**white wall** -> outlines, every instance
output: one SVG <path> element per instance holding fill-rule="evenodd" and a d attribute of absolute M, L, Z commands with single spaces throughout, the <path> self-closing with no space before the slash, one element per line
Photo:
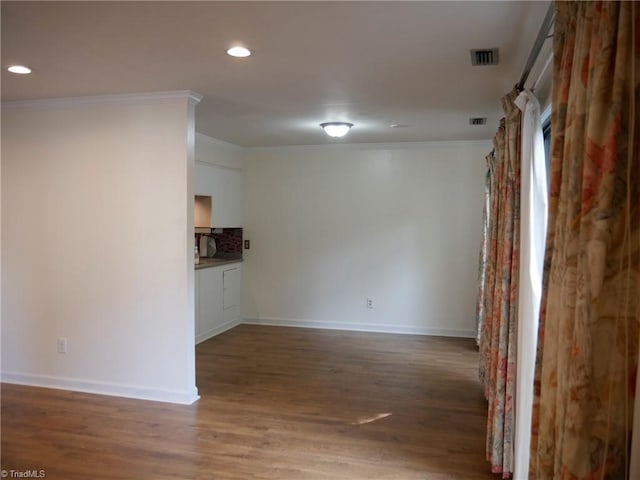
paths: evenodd
<path fill-rule="evenodd" d="M 491 147 L 489 141 L 385 146 L 338 146 L 295 148 L 249 149 L 245 158 L 245 236 L 253 245 L 244 255 L 243 314 L 247 322 L 430 334 L 474 336 L 478 254 L 480 243 L 485 157 Z M 368 296 L 374 300 L 374 309 L 365 308 Z"/>
<path fill-rule="evenodd" d="M 5 106 L 2 113 L 2 381 L 188 403 L 197 399 L 194 368 L 193 203 L 193 108 L 197 99 L 182 91 L 168 94 L 33 102 Z M 56 337 L 68 337 L 68 354 L 56 353 Z"/>

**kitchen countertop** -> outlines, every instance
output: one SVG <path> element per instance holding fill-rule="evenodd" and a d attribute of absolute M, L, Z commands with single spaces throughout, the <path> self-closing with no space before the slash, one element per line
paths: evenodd
<path fill-rule="evenodd" d="M 243 262 L 242 258 L 213 258 L 201 257 L 198 264 L 193 264 L 196 270 L 207 268 L 215 267 L 230 264 Z"/>

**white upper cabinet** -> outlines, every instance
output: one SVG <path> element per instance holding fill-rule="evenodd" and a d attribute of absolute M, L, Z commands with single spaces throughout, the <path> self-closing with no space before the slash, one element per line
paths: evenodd
<path fill-rule="evenodd" d="M 195 151 L 195 195 L 212 196 L 212 227 L 217 228 L 226 228 L 241 227 L 243 223 L 243 177 L 241 148 L 231 144 L 200 134 L 196 134 Z"/>
<path fill-rule="evenodd" d="M 243 172 L 241 170 L 200 163 L 195 164 L 195 195 L 211 196 L 212 200 L 211 210 L 212 214 L 212 224 L 214 228 L 224 228 L 241 227 L 243 223 Z"/>

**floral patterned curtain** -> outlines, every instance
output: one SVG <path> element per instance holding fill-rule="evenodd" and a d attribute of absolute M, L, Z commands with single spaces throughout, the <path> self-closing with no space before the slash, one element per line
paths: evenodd
<path fill-rule="evenodd" d="M 639 157 L 640 37 L 640 5 L 635 2 L 557 2 L 557 15 L 554 30 L 554 72 L 550 212 L 536 372 L 529 479 L 628 479 L 636 373 L 638 358 L 640 266 L 640 161 Z"/>
<path fill-rule="evenodd" d="M 486 243 L 487 250 L 484 277 L 484 284 L 480 284 L 478 311 L 481 316 L 480 347 L 480 375 L 488 402 L 487 440 L 486 453 L 493 472 L 502 474 L 507 479 L 513 470 L 514 414 L 517 303 L 519 271 L 520 153 L 520 135 L 521 113 L 514 103 L 519 92 L 513 91 L 501 99 L 505 115 L 494 141 L 494 157 L 491 169 L 491 193 L 489 219 L 489 237 Z"/>
<path fill-rule="evenodd" d="M 487 292 L 486 287 L 487 262 L 489 253 L 489 244 L 491 240 L 490 233 L 491 192 L 495 180 L 495 176 L 493 172 L 493 166 L 495 162 L 495 150 L 485 157 L 487 165 L 487 171 L 485 179 L 485 202 L 483 210 L 483 218 L 482 223 L 483 227 L 482 234 L 482 243 L 479 257 L 478 280 L 479 289 L 476 310 L 476 344 L 480 346 L 484 320 L 486 315 L 485 306 Z"/>

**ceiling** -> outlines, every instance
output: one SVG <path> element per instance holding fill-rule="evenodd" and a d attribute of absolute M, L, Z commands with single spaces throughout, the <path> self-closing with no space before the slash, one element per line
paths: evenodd
<path fill-rule="evenodd" d="M 269 1 L 193 2 L 2 2 L 2 100 L 7 100 L 179 90 L 192 90 L 205 96 L 196 109 L 196 131 L 242 146 L 307 145 L 330 143 L 374 143 L 490 139 L 494 134 L 501 116 L 500 99 L 517 82 L 548 7 L 549 2 L 421 2 L 377 1 L 275 2 Z M 470 48 L 500 48 L 500 65 L 471 67 Z M 349 121 L 356 125 L 344 140 L 329 139 L 318 125 L 326 121 Z M 253 50 L 253 56 L 242 59 L 226 56 L 226 49 L 238 42 Z M 31 67 L 34 73 L 23 76 L 7 73 L 6 66 L 17 63 Z M 469 126 L 469 117 L 488 117 L 487 126 Z M 407 127 L 391 128 L 390 124 L 403 124 Z"/>

